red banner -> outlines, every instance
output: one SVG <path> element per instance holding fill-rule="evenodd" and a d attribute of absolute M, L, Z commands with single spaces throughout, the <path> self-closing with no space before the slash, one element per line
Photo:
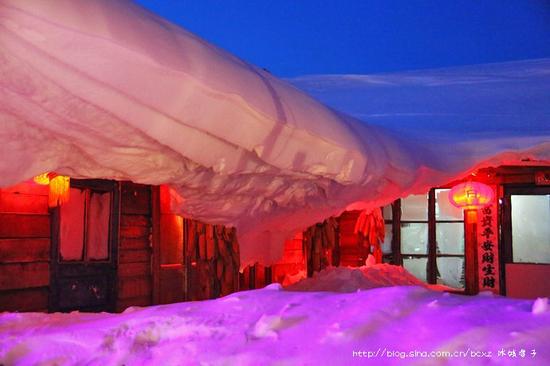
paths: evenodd
<path fill-rule="evenodd" d="M 500 290 L 499 275 L 499 256 L 498 233 L 498 200 L 495 196 L 494 202 L 490 205 L 482 209 L 478 210 L 477 235 L 478 247 L 478 259 L 479 287 L 480 291 L 491 291 L 498 294 Z M 496 187 L 492 187 L 496 197 Z"/>

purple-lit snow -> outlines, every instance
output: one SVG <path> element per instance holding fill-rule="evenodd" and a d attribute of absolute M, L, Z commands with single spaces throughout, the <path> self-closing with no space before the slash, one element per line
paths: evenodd
<path fill-rule="evenodd" d="M 543 61 L 528 104 L 503 96 L 500 102 L 478 106 L 470 113 L 462 113 L 463 101 L 453 111 L 433 111 L 447 116 L 428 131 L 438 136 L 438 141 L 411 128 L 404 134 L 369 124 L 329 108 L 286 83 L 127 1 L 33 1 L 5 0 L 0 2 L 0 159 L 0 186 L 12 185 L 49 170 L 79 178 L 108 178 L 148 184 L 168 184 L 183 197 L 174 209 L 190 218 L 238 227 L 241 264 L 276 261 L 281 256 L 283 239 L 358 202 L 375 207 L 461 177 L 479 167 L 503 164 L 550 164 L 549 128 L 540 128 L 521 135 L 524 124 L 548 126 L 548 85 L 539 81 L 549 73 Z M 342 365 L 366 361 L 370 351 L 378 354 L 371 364 L 468 364 L 472 363 L 517 364 L 508 352 L 525 350 L 525 364 L 550 365 L 550 317 L 547 300 L 521 301 L 484 294 L 474 297 L 459 296 L 411 285 L 403 270 L 385 266 L 383 276 L 370 270 L 330 270 L 287 291 L 274 284 L 264 289 L 237 293 L 216 300 L 129 309 L 121 314 L 66 314 L 0 313 L 0 364 L 13 365 L 225 365 Z M 419 118 L 423 112 L 410 108 L 411 98 L 424 98 L 418 90 L 440 91 L 436 87 L 403 89 L 400 85 L 409 79 L 396 77 L 390 92 L 403 91 L 408 95 L 386 94 L 380 104 L 405 103 L 389 111 L 367 111 L 366 121 L 395 120 L 404 115 Z M 458 125 L 449 130 L 448 122 L 478 127 L 481 115 L 500 126 L 499 109 L 512 103 L 520 107 L 505 119 L 513 124 L 506 132 L 473 141 Z M 412 352 L 457 352 L 456 357 L 400 359 L 401 352 L 388 358 L 389 351 Z M 488 82 L 479 91 L 488 95 L 502 91 L 503 84 Z M 533 100 L 542 104 L 527 121 L 525 112 L 533 111 Z M 301 291 L 297 289 L 333 290 L 323 292 Z M 511 66 L 522 76 L 527 70 Z"/>
<path fill-rule="evenodd" d="M 123 314 L 65 314 L 5 313 L 0 316 L 0 364 L 14 365 L 170 365 L 342 365 L 367 363 L 375 365 L 444 364 L 456 365 L 473 364 L 514 364 L 537 365 L 550 364 L 550 315 L 547 300 L 515 300 L 486 293 L 471 297 L 430 290 L 420 286 L 391 286 L 351 292 L 350 283 L 379 285 L 378 278 L 392 278 L 391 283 L 409 283 L 410 277 L 401 268 L 385 265 L 366 269 L 329 269 L 309 281 L 307 286 L 334 290 L 321 292 L 287 291 L 275 283 L 263 289 L 239 292 L 216 300 L 127 309 Z M 452 353 L 439 357 L 428 357 L 432 351 Z M 367 272 L 385 271 L 384 277 Z M 365 273 L 365 279 L 358 280 L 357 275 Z M 515 359 L 508 354 L 513 350 L 517 353 Z"/>

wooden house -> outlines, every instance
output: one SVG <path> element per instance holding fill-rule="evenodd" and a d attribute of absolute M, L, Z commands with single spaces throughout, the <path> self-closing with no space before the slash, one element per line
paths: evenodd
<path fill-rule="evenodd" d="M 434 187 L 424 194 L 415 195 L 400 199 L 383 208 L 386 231 L 385 241 L 382 247 L 385 262 L 403 266 L 423 281 L 433 284 L 442 284 L 468 294 L 474 294 L 480 291 L 490 291 L 502 295 L 521 298 L 546 297 L 550 295 L 550 285 L 547 280 L 550 276 L 550 169 L 546 166 L 502 166 L 497 168 L 482 169 L 463 180 L 450 183 L 441 187 Z M 464 181 L 476 181 L 489 185 L 496 196 L 492 204 L 478 211 L 474 223 L 468 223 L 465 212 L 450 205 L 448 195 L 451 187 Z M 367 253 L 353 230 L 359 211 L 348 211 L 339 217 L 340 241 L 339 245 L 341 265 L 355 266 L 363 264 Z"/>
<path fill-rule="evenodd" d="M 125 182 L 98 180 L 71 180 L 71 198 L 67 204 L 53 209 L 48 209 L 48 191 L 47 187 L 28 182 L 0 190 L 0 306 L 1 310 L 38 311 L 68 311 L 72 310 L 97 311 L 110 311 L 121 310 L 130 305 L 150 305 L 152 293 L 151 261 L 152 207 L 152 187 Z"/>
<path fill-rule="evenodd" d="M 130 306 L 138 306 L 214 298 L 242 289 L 262 287 L 271 282 L 271 267 L 252 266 L 239 273 L 239 251 L 235 230 L 218 225 L 211 225 L 183 218 L 169 211 L 168 187 L 102 180 L 83 180 L 71 179 L 70 201 L 59 207 L 48 208 L 48 188 L 28 181 L 12 187 L 0 189 L 0 311 L 121 311 Z M 294 240 L 278 266 L 273 266 L 275 277 L 291 273 L 301 261 L 301 240 Z"/>
<path fill-rule="evenodd" d="M 291 282 L 331 265 L 361 266 L 369 252 L 354 229 L 359 211 L 347 211 L 338 217 L 313 226 L 286 243 L 283 257 L 279 262 L 267 267 L 257 264 L 240 271 L 238 237 L 234 229 L 183 218 L 170 211 L 168 187 L 102 180 L 83 180 L 71 179 L 70 201 L 60 207 L 48 208 L 48 188 L 29 181 L 0 190 L 0 311 L 121 311 L 128 307 L 214 298 L 236 291 L 263 287 L 272 282 Z M 550 275 L 550 171 L 544 166 L 503 167 L 480 170 L 466 179 L 486 183 L 494 190 L 496 198 L 491 206 L 479 211 L 476 222 L 469 224 L 461 210 L 451 207 L 448 202 L 449 188 L 457 182 L 396 201 L 383 209 L 386 235 L 382 248 L 385 262 L 402 265 L 422 280 L 432 284 L 439 283 L 471 294 L 487 289 L 506 296 L 530 298 L 550 295 L 550 286 L 546 280 Z"/>

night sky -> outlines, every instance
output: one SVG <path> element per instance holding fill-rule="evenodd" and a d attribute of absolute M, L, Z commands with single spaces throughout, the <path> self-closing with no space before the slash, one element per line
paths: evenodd
<path fill-rule="evenodd" d="M 190 1 L 150 0 L 137 0 L 140 4 L 249 62 L 266 69 L 282 78 L 310 74 L 364 74 L 517 60 L 550 57 L 550 0 L 466 0 L 462 1 L 362 0 L 293 0 L 264 1 L 238 0 L 194 0 Z"/>

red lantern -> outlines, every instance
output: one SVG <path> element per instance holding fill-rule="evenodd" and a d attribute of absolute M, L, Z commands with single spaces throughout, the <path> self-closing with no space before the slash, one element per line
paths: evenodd
<path fill-rule="evenodd" d="M 57 175 L 56 173 L 49 172 L 37 176 L 33 178 L 34 182 L 41 185 L 49 185 L 49 195 L 48 206 L 53 207 L 60 206 L 68 201 L 70 196 L 70 178 L 66 176 Z"/>
<path fill-rule="evenodd" d="M 449 195 L 450 202 L 457 207 L 466 210 L 476 210 L 484 207 L 492 203 L 494 198 L 494 194 L 492 188 L 482 183 L 470 181 L 456 185 L 450 190 Z"/>

